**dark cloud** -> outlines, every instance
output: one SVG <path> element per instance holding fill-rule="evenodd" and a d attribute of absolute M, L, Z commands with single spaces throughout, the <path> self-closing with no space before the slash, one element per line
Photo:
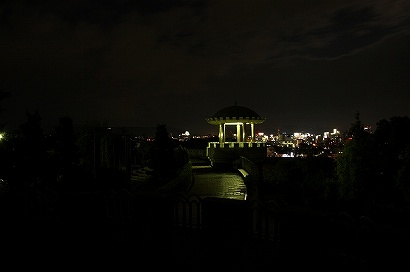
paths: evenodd
<path fill-rule="evenodd" d="M 337 10 L 331 18 L 329 25 L 313 31 L 305 35 L 313 40 L 319 39 L 323 41 L 323 37 L 330 37 L 327 42 L 316 47 L 306 48 L 305 53 L 314 58 L 335 58 L 349 54 L 355 53 L 357 50 L 361 50 L 386 38 L 403 31 L 409 31 L 408 27 L 409 17 L 402 20 L 397 20 L 397 14 L 392 14 L 388 17 L 384 17 L 377 13 L 376 7 L 370 5 L 363 7 L 349 7 Z"/>
<path fill-rule="evenodd" d="M 408 0 L 386 1 L 301 1 L 123 1 L 7 1 L 0 3 L 0 87 L 13 93 L 2 114 L 11 126 L 24 122 L 24 109 L 39 109 L 44 121 L 54 125 L 59 116 L 70 114 L 78 123 L 92 119 L 104 119 L 113 125 L 150 126 L 160 123 L 168 123 L 174 127 L 204 131 L 215 129 L 204 120 L 222 107 L 232 105 L 236 98 L 239 104 L 254 109 L 267 117 L 266 128 L 281 126 L 296 129 L 333 126 L 348 126 L 356 110 L 363 110 L 373 120 L 393 113 L 408 114 L 399 96 L 407 96 L 407 86 L 410 6 Z"/>

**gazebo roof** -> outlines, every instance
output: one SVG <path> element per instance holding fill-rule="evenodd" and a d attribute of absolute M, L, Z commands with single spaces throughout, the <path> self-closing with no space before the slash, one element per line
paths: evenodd
<path fill-rule="evenodd" d="M 243 123 L 251 122 L 257 124 L 263 123 L 266 120 L 260 116 L 254 111 L 246 107 L 242 106 L 235 105 L 233 106 L 229 106 L 222 109 L 217 112 L 211 117 L 206 119 L 209 124 L 218 125 L 224 123 L 242 122 Z"/>

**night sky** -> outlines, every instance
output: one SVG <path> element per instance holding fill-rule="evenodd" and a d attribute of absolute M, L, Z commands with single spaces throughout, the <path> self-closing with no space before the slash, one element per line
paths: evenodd
<path fill-rule="evenodd" d="M 336 128 L 344 132 L 354 121 L 355 112 L 359 112 L 362 123 L 375 127 L 377 121 L 395 116 L 410 116 L 410 1 L 364 0 L 320 1 L 292 0 L 250 1 L 228 0 L 206 1 L 86 1 L 3 1 L 0 5 L 0 88 L 12 94 L 10 98 L 2 100 L 0 117 L 7 128 L 14 129 L 26 121 L 25 111 L 40 113 L 44 130 L 54 128 L 62 116 L 70 116 L 77 125 L 100 120 L 112 126 L 154 127 L 158 124 L 165 124 L 177 134 L 187 130 L 194 134 L 217 134 L 217 127 L 209 124 L 205 120 L 221 109 L 236 104 L 250 108 L 267 120 L 256 128 L 257 132 L 276 133 L 277 129 L 288 132 L 301 131 L 319 133 Z"/>

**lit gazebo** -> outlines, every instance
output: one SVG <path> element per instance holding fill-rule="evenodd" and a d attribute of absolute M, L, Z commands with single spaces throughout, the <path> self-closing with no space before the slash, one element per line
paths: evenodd
<path fill-rule="evenodd" d="M 256 112 L 246 107 L 236 105 L 236 102 L 235 105 L 226 107 L 220 110 L 211 117 L 206 119 L 208 123 L 214 125 L 218 125 L 219 129 L 219 143 L 226 143 L 226 126 L 236 126 L 236 142 L 247 142 L 246 126 L 250 126 L 250 141 L 253 142 L 255 141 L 255 133 L 254 128 L 256 124 L 260 124 L 264 122 L 265 118 L 260 117 Z"/>
<path fill-rule="evenodd" d="M 241 156 L 251 159 L 259 159 L 262 157 L 266 157 L 266 142 L 255 142 L 255 125 L 263 123 L 266 120 L 254 111 L 244 106 L 240 106 L 236 105 L 226 107 L 218 111 L 212 117 L 205 119 L 209 124 L 218 126 L 218 130 L 219 142 L 212 142 L 208 143 L 207 154 L 212 163 L 222 163 L 231 162 Z M 227 127 L 234 126 L 236 130 L 236 141 L 227 141 Z"/>

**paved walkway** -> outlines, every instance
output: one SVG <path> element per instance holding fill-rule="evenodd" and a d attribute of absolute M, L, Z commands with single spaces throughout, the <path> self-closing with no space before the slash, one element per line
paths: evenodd
<path fill-rule="evenodd" d="M 245 185 L 242 177 L 239 172 L 233 171 L 235 170 L 230 171 L 214 170 L 211 166 L 205 165 L 193 165 L 194 181 L 192 188 L 188 191 L 188 195 L 195 194 L 202 198 L 209 197 L 217 197 L 222 198 L 242 200 L 246 200 L 247 196 L 247 189 Z"/>

